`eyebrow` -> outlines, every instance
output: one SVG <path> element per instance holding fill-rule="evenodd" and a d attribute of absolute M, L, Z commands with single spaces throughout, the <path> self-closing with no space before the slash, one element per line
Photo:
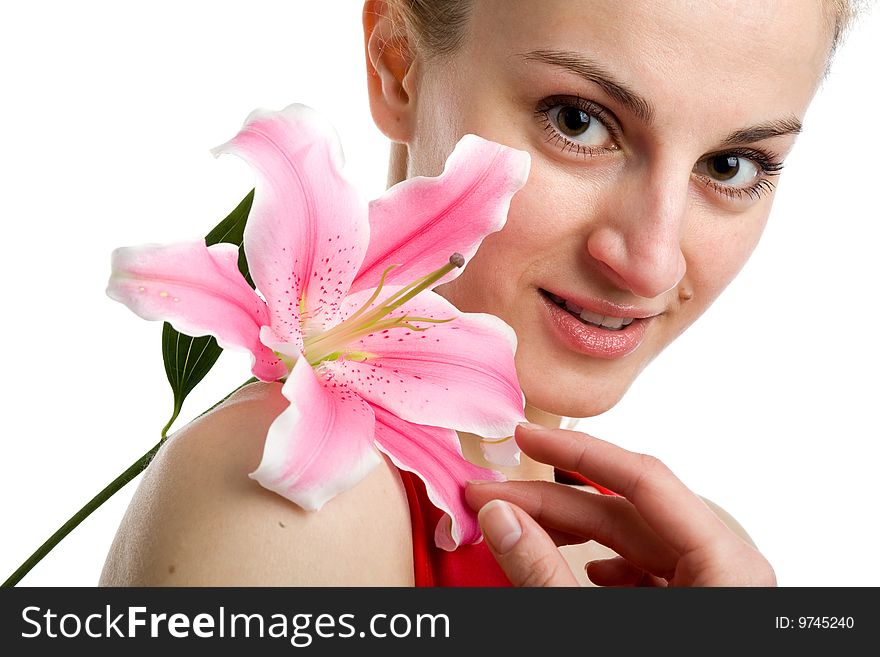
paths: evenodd
<path fill-rule="evenodd" d="M 769 138 L 791 134 L 799 134 L 802 130 L 802 123 L 795 115 L 790 117 L 776 121 L 772 121 L 741 130 L 738 130 L 731 133 L 723 140 L 723 144 L 728 145 L 758 141 Z"/>
<path fill-rule="evenodd" d="M 654 115 L 653 105 L 618 81 L 599 64 L 572 51 L 545 49 L 539 49 L 518 54 L 527 61 L 536 61 L 557 67 L 565 69 L 600 86 L 606 93 L 628 109 L 648 125 L 652 123 Z"/>
<path fill-rule="evenodd" d="M 613 76 L 597 62 L 572 51 L 548 49 L 538 49 L 518 54 L 527 61 L 536 61 L 567 70 L 597 85 L 618 102 L 649 126 L 654 121 L 654 109 L 651 103 L 619 81 L 615 80 Z M 801 133 L 803 123 L 795 116 L 791 115 L 785 118 L 760 124 L 732 132 L 722 141 L 724 145 L 747 143 L 784 135 Z"/>

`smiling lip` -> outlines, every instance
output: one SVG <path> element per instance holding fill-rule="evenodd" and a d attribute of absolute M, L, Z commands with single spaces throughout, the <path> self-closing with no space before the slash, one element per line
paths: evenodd
<path fill-rule="evenodd" d="M 623 307 L 603 302 L 590 301 L 584 306 L 593 312 L 603 313 L 611 316 L 633 318 L 632 323 L 617 330 L 600 327 L 586 323 L 555 303 L 550 297 L 548 292 L 541 290 L 540 296 L 548 319 L 556 335 L 566 347 L 576 352 L 604 359 L 612 359 L 621 358 L 633 352 L 642 343 L 648 325 L 656 313 L 632 307 Z M 577 300 L 571 302 L 580 305 Z"/>

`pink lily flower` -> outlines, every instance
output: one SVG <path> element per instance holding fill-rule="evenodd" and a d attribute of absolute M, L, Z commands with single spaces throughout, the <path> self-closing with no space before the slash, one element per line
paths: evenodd
<path fill-rule="evenodd" d="M 316 510 L 335 495 L 357 484 L 386 455 L 397 467 L 414 472 L 424 480 L 430 499 L 452 519 L 439 524 L 434 539 L 446 550 L 481 540 L 478 523 L 463 499 L 463 483 L 470 479 L 502 479 L 500 473 L 473 465 L 463 458 L 456 429 L 484 437 L 487 457 L 506 464 L 519 458 L 512 436 L 516 423 L 523 420 L 524 400 L 514 368 L 515 334 L 507 324 L 488 314 L 462 313 L 430 288 L 454 279 L 486 235 L 503 227 L 512 195 L 526 182 L 529 154 L 469 135 L 461 139 L 438 178 L 415 178 L 396 185 L 368 205 L 341 174 L 342 154 L 335 132 L 319 115 L 305 106 L 293 105 L 280 112 L 254 111 L 236 137 L 212 152 L 240 155 L 257 173 L 256 193 L 243 240 L 255 292 L 237 269 L 237 247 L 222 243 L 207 247 L 203 240 L 165 246 L 152 245 L 115 249 L 107 293 L 145 319 L 169 321 L 177 330 L 193 336 L 214 335 L 221 347 L 249 350 L 254 376 L 265 381 L 284 381 L 282 392 L 290 403 L 269 428 L 261 463 L 250 477 L 307 510 Z"/>

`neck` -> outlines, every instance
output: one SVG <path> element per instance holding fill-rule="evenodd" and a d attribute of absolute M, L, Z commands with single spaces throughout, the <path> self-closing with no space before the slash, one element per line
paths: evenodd
<path fill-rule="evenodd" d="M 554 481 L 554 469 L 552 465 L 548 465 L 534 460 L 522 452 L 520 465 L 512 467 L 501 467 L 488 462 L 484 459 L 479 445 L 481 438 L 473 434 L 459 432 L 460 441 L 465 458 L 477 465 L 499 471 L 511 480 L 541 480 Z M 562 418 L 533 407 L 526 405 L 525 416 L 529 422 L 552 428 L 559 428 Z"/>

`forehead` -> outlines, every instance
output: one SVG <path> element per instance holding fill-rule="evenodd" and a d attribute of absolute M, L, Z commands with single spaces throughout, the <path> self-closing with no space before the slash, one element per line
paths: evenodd
<path fill-rule="evenodd" d="M 660 119 L 664 110 L 685 113 L 705 109 L 705 101 L 727 109 L 738 121 L 767 120 L 767 113 L 803 115 L 824 71 L 831 35 L 822 0 L 502 0 L 474 0 L 470 37 L 464 47 L 480 61 L 500 63 L 512 74 L 537 67 L 521 54 L 548 49 L 579 54 L 598 64 L 657 107 Z M 555 74 L 542 64 L 545 75 Z"/>

